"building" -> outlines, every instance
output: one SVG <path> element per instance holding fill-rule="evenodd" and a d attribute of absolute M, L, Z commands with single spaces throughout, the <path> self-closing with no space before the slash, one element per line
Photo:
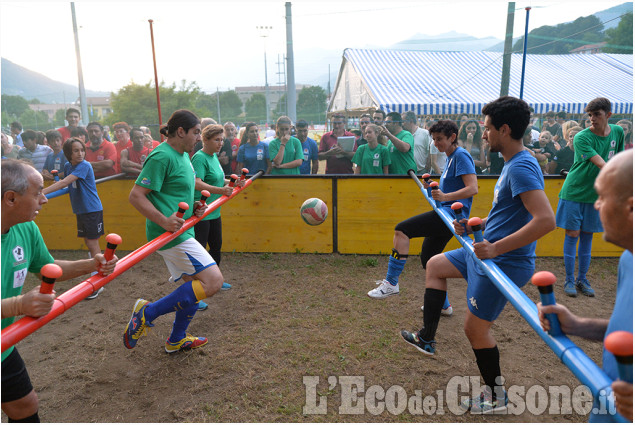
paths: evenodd
<path fill-rule="evenodd" d="M 595 54 L 602 53 L 602 48 L 608 43 L 604 42 L 600 42 L 602 43 L 584 45 L 575 49 L 571 50 L 570 53 L 575 54 Z"/>

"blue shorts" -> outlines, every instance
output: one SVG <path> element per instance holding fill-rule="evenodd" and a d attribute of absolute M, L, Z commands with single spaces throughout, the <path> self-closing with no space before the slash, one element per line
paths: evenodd
<path fill-rule="evenodd" d="M 479 265 L 465 249 L 461 248 L 445 253 L 446 258 L 457 268 L 468 283 L 466 294 L 467 305 L 470 312 L 480 319 L 492 322 L 497 319 L 507 303 L 507 299 L 491 281 L 489 277 L 482 271 Z M 531 278 L 534 272 L 534 267 L 524 268 L 518 266 L 518 265 L 502 264 L 496 264 L 508 278 L 521 289 Z"/>
<path fill-rule="evenodd" d="M 580 231 L 591 233 L 600 233 L 604 231 L 600 220 L 599 213 L 594 207 L 594 204 L 588 203 L 583 203 L 560 199 L 558 203 L 556 215 L 556 223 L 557 227 L 568 230 Z"/>

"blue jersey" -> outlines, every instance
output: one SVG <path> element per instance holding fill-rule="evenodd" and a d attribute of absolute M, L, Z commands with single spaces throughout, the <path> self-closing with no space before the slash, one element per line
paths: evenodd
<path fill-rule="evenodd" d="M 615 305 L 606 332 L 605 337 L 615 331 L 624 331 L 633 332 L 633 257 L 632 252 L 626 250 L 622 255 L 619 262 L 617 288 Z M 602 366 L 603 370 L 612 381 L 618 378 L 617 362 L 613 354 L 604 349 L 603 354 Z M 591 413 L 589 422 L 615 422 L 612 418 L 605 414 L 597 414 Z M 596 402 L 593 407 L 599 407 Z"/>
<path fill-rule="evenodd" d="M 260 170 L 267 171 L 268 166 L 267 161 L 269 158 L 269 152 L 267 144 L 263 142 L 259 142 L 256 146 L 247 143 L 239 147 L 236 161 L 243 164 L 243 166 L 249 170 L 249 174 L 254 174 Z"/>
<path fill-rule="evenodd" d="M 457 147 L 451 155 L 447 157 L 446 165 L 440 180 L 439 189 L 444 193 L 450 193 L 455 192 L 465 187 L 462 176 L 469 174 L 476 174 L 474 161 L 470 154 L 462 147 Z M 450 214 L 450 218 L 455 216 L 451 209 L 451 205 L 455 202 L 461 202 L 463 205 L 462 213 L 464 218 L 469 218 L 472 201 L 472 197 L 461 199 L 457 201 L 450 201 L 442 202 L 442 206 Z"/>
<path fill-rule="evenodd" d="M 65 176 L 74 175 L 78 177 L 69 187 L 69 193 L 72 209 L 74 214 L 84 214 L 103 210 L 103 208 L 97 192 L 94 173 L 91 165 L 88 161 L 84 160 L 75 166 L 69 162 L 65 165 L 64 172 Z"/>
<path fill-rule="evenodd" d="M 519 194 L 534 190 L 544 190 L 544 181 L 543 174 L 535 158 L 528 151 L 524 150 L 515 155 L 504 165 L 499 178 L 495 186 L 493 204 L 487 219 L 484 237 L 491 244 L 517 231 L 528 223 L 533 218 L 523 204 Z M 495 263 L 514 264 L 520 267 L 533 268 L 534 262 L 536 241 L 496 257 Z"/>
<path fill-rule="evenodd" d="M 57 170 L 58 172 L 63 173 L 65 168 L 65 164 L 68 162 L 62 150 L 58 154 L 50 153 L 46 159 L 43 169 L 44 169 L 50 172 L 53 170 Z"/>
<path fill-rule="evenodd" d="M 303 159 L 302 165 L 300 167 L 300 174 L 311 174 L 311 160 L 318 160 L 318 147 L 316 142 L 312 139 L 307 137 L 307 139 L 302 143 Z"/>

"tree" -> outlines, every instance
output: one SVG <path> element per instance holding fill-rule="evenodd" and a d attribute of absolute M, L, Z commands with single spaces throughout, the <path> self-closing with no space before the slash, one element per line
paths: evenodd
<path fill-rule="evenodd" d="M 304 87 L 299 93 L 296 107 L 298 119 L 303 119 L 310 122 L 322 122 L 325 120 L 326 104 L 326 100 L 327 96 L 325 90 L 319 86 L 312 86 L 308 87 Z"/>
<path fill-rule="evenodd" d="M 272 117 L 272 122 L 276 122 L 279 117 L 284 115 L 285 117 L 287 114 L 287 95 L 285 92 L 279 99 L 274 110 L 271 112 L 273 112 Z"/>
<path fill-rule="evenodd" d="M 16 119 L 29 109 L 27 100 L 22 97 L 18 95 L 2 95 L 2 111 L 7 113 L 9 116 L 14 117 L 11 119 Z"/>
<path fill-rule="evenodd" d="M 259 123 L 266 119 L 266 96 L 260 93 L 254 93 L 245 103 L 245 119 L 248 121 L 253 121 Z"/>
<path fill-rule="evenodd" d="M 53 118 L 52 125 L 58 128 L 65 125 L 65 114 L 66 110 L 64 109 L 58 109 L 55 113 L 54 117 Z"/>
<path fill-rule="evenodd" d="M 51 129 L 51 125 L 49 121 L 48 114 L 43 111 L 36 111 L 29 109 L 19 116 L 19 120 L 22 125 L 24 130 L 29 129 L 38 131 L 45 131 Z"/>
<path fill-rule="evenodd" d="M 222 92 L 219 99 L 220 107 L 220 114 L 222 122 L 221 124 L 228 121 L 237 122 L 242 114 L 242 108 L 243 104 L 236 92 L 233 90 L 229 90 L 231 91 Z"/>
<path fill-rule="evenodd" d="M 578 47 L 588 44 L 600 43 L 604 38 L 602 31 L 603 26 L 600 19 L 593 15 L 585 17 L 581 17 L 570 23 L 560 24 L 556 26 L 544 26 L 534 29 L 528 34 L 527 47 L 527 52 L 531 54 L 566 54 Z M 514 44 L 513 52 L 523 52 L 524 37 L 522 37 Z"/>
<path fill-rule="evenodd" d="M 605 33 L 607 37 L 606 39 L 607 45 L 602 50 L 607 53 L 633 54 L 633 13 L 629 13 L 624 15 L 623 15 L 617 27 L 609 29 Z"/>

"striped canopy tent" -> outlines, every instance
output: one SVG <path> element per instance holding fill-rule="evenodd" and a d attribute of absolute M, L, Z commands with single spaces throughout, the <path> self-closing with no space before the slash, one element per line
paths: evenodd
<path fill-rule="evenodd" d="M 360 112 L 372 109 L 381 109 L 388 112 L 414 111 L 417 115 L 480 114 L 485 104 L 499 97 L 502 71 L 503 54 L 495 52 L 447 52 L 391 50 L 345 49 L 335 89 L 329 104 L 329 112 Z M 523 99 L 529 103 L 538 115 L 550 111 L 565 111 L 571 114 L 583 114 L 586 103 L 597 97 L 607 97 L 613 104 L 613 113 L 633 114 L 633 56 L 621 54 L 569 54 L 565 55 L 527 55 Z M 512 54 L 509 90 L 509 95 L 519 97 L 522 65 L 522 54 Z"/>

